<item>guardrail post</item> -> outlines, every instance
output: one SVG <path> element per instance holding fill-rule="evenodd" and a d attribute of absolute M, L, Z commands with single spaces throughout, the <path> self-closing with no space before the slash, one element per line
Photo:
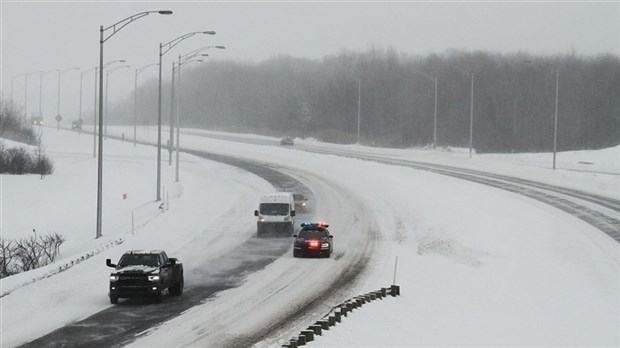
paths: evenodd
<path fill-rule="evenodd" d="M 334 311 L 334 317 L 336 322 L 340 323 L 341 321 L 341 315 L 340 311 Z"/>
<path fill-rule="evenodd" d="M 283 344 L 282 347 L 293 348 L 297 348 L 297 341 L 293 339 L 291 340 L 287 343 Z"/>
<path fill-rule="evenodd" d="M 321 325 L 315 325 L 317 324 L 309 326 L 311 327 L 308 328 L 311 329 L 314 331 L 315 335 L 322 335 L 322 329 Z"/>
<path fill-rule="evenodd" d="M 302 334 L 298 336 L 298 346 L 302 346 L 306 344 L 306 336 Z"/>
<path fill-rule="evenodd" d="M 306 339 L 306 342 L 309 342 L 314 341 L 314 331 L 312 330 L 304 330 L 303 332 L 302 330 L 302 335 L 304 335 Z"/>

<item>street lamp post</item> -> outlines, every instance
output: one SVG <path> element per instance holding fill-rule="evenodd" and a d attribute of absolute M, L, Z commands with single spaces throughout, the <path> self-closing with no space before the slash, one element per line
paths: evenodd
<path fill-rule="evenodd" d="M 556 84 L 555 99 L 554 122 L 553 148 L 553 170 L 557 169 L 556 168 L 556 162 L 557 140 L 557 136 L 558 114 L 558 108 L 559 86 L 559 69 L 556 69 Z"/>
<path fill-rule="evenodd" d="M 78 128 L 79 134 L 81 134 L 81 126 L 83 122 L 82 119 L 82 105 L 83 85 L 83 78 L 85 74 L 89 72 L 94 70 L 95 72 L 95 77 L 96 75 L 96 66 L 85 71 L 81 71 L 80 74 L 80 89 L 79 104 L 78 117 L 78 121 L 80 126 Z"/>
<path fill-rule="evenodd" d="M 437 87 L 438 83 L 437 82 L 437 78 L 432 77 L 425 73 L 421 71 L 419 71 L 420 74 L 430 80 L 434 85 L 434 111 L 433 132 L 433 150 L 437 149 L 436 148 L 437 136 Z"/>
<path fill-rule="evenodd" d="M 361 111 L 361 78 L 358 78 L 358 99 L 357 118 L 357 142 L 356 142 L 359 146 L 360 142 L 360 131 Z"/>
<path fill-rule="evenodd" d="M 197 34 L 203 34 L 214 35 L 216 31 L 205 31 L 201 32 L 191 32 L 178 37 L 164 44 L 160 43 L 159 48 L 159 72 L 158 95 L 158 134 L 157 157 L 157 165 L 156 200 L 161 201 L 161 127 L 162 117 L 161 113 L 162 103 L 162 56 L 169 51 L 180 42 L 188 38 Z"/>
<path fill-rule="evenodd" d="M 99 71 L 99 67 L 95 67 L 95 74 L 94 103 L 93 128 L 93 159 L 97 154 L 97 139 L 98 109 L 98 76 L 97 72 Z M 126 60 L 121 59 L 119 60 L 114 60 L 107 63 L 103 65 L 103 69 L 104 69 L 113 64 L 118 63 L 122 63 Z"/>
<path fill-rule="evenodd" d="M 45 71 L 47 72 L 41 71 L 39 73 L 40 80 L 39 89 L 39 117 L 43 117 L 42 110 L 42 86 L 43 76 L 47 74 L 58 70 L 51 70 L 49 71 Z"/>
<path fill-rule="evenodd" d="M 190 60 L 198 55 L 199 52 L 206 49 L 211 48 L 225 49 L 225 46 L 209 46 L 194 51 L 189 53 L 185 55 L 179 55 L 179 61 L 177 66 L 178 72 L 177 112 L 176 125 L 176 129 L 177 133 L 176 138 L 176 145 L 175 168 L 175 182 L 179 182 L 179 167 L 180 137 L 180 118 L 181 96 L 181 69 L 182 65 L 187 64 L 194 62 L 202 62 L 202 60 Z M 209 56 L 206 54 L 202 54 L 199 56 Z M 174 70 L 174 64 L 173 67 Z"/>
<path fill-rule="evenodd" d="M 556 164 L 557 142 L 557 136 L 558 116 L 558 112 L 559 90 L 559 67 L 556 67 L 555 71 L 556 79 L 555 93 L 554 114 L 554 119 L 553 142 L 553 158 L 552 167 L 554 171 L 556 168 Z M 525 63 L 531 63 L 534 61 L 527 59 L 529 60 L 524 60 Z"/>
<path fill-rule="evenodd" d="M 178 64 L 176 69 L 173 61 L 172 68 L 171 96 L 171 103 L 170 120 L 169 122 L 170 126 L 169 145 L 168 149 L 169 155 L 169 165 L 172 165 L 172 156 L 174 145 L 174 116 L 173 118 L 174 110 L 175 88 L 174 86 L 175 82 L 175 70 L 181 68 Z M 207 57 L 209 54 L 200 54 L 200 52 L 208 49 L 214 47 L 224 49 L 224 46 L 205 46 L 207 47 L 200 48 L 184 55 L 179 55 L 179 63 L 182 64 L 186 62 L 192 58 L 199 56 Z"/>
<path fill-rule="evenodd" d="M 174 130 L 173 123 L 174 106 L 175 98 L 175 70 L 178 70 L 175 66 L 175 62 L 173 60 L 172 65 L 172 71 L 171 86 L 170 109 L 170 133 L 168 146 L 169 158 L 169 165 L 173 164 L 172 163 L 172 151 Z"/>
<path fill-rule="evenodd" d="M 138 80 L 138 76 L 142 71 L 151 66 L 159 64 L 157 63 L 152 63 L 139 68 L 136 68 L 135 72 L 134 89 L 134 119 L 133 140 L 133 144 L 134 148 L 136 146 L 137 138 L 136 130 L 137 128 L 137 100 Z"/>
<path fill-rule="evenodd" d="M 105 102 L 104 113 L 108 114 L 107 113 L 108 109 L 108 95 L 109 79 L 109 75 L 118 70 L 122 68 L 128 68 L 131 66 L 129 65 L 122 65 L 124 66 L 120 66 L 113 68 L 115 69 L 107 70 L 106 73 L 106 79 L 105 86 L 106 84 L 105 98 Z M 106 118 L 104 136 L 105 140 L 107 140 L 107 134 L 108 122 L 109 118 L 110 117 Z"/>
<path fill-rule="evenodd" d="M 191 60 L 181 63 L 180 61 L 177 67 L 178 71 L 178 85 L 177 102 L 176 125 L 176 145 L 175 168 L 175 182 L 179 182 L 179 160 L 180 138 L 180 119 L 181 97 L 181 65 L 188 64 L 194 62 L 202 62 L 202 60 Z"/>
<path fill-rule="evenodd" d="M 98 67 L 95 67 L 95 76 L 94 80 L 95 84 L 94 95 L 94 99 L 93 120 L 93 158 L 97 157 L 96 156 L 97 134 L 97 125 L 98 121 L 97 116 L 98 88 L 97 90 L 98 82 Z"/>
<path fill-rule="evenodd" d="M 60 112 L 60 102 L 61 80 L 61 76 L 65 73 L 72 70 L 80 70 L 80 68 L 76 67 L 72 68 L 70 68 L 62 71 L 57 69 L 58 73 L 58 78 L 57 99 L 57 114 L 56 118 L 57 122 L 57 130 L 59 130 L 59 126 L 60 122 L 62 119 Z"/>
<path fill-rule="evenodd" d="M 28 77 L 35 73 L 27 73 L 25 74 L 24 93 L 24 122 L 27 118 L 27 109 L 28 83 Z"/>
<path fill-rule="evenodd" d="M 473 124 L 474 90 L 474 73 L 466 70 L 457 66 L 452 66 L 457 69 L 462 73 L 470 77 L 471 82 L 470 93 L 470 113 L 469 146 L 469 157 L 472 158 L 473 138 Z"/>
<path fill-rule="evenodd" d="M 470 124 L 469 145 L 469 155 L 470 159 L 472 157 L 473 137 L 473 118 L 474 88 L 474 74 L 475 73 L 471 72 L 471 78 L 470 99 Z"/>
<path fill-rule="evenodd" d="M 26 75 L 26 73 L 21 73 L 23 74 L 19 74 L 12 77 L 11 82 L 11 100 L 14 105 L 14 82 L 16 78 L 22 76 L 22 75 Z"/>
<path fill-rule="evenodd" d="M 103 113 L 103 105 L 102 101 L 103 97 L 103 44 L 115 34 L 130 23 L 138 19 L 153 13 L 157 13 L 165 15 L 173 14 L 171 10 L 161 10 L 159 11 L 150 11 L 138 13 L 126 18 L 107 27 L 100 26 L 100 36 L 99 79 L 99 142 L 98 165 L 97 203 L 96 239 L 101 236 L 102 216 L 102 177 L 103 153 L 102 149 L 103 143 L 102 139 Z M 111 30 L 108 36 L 104 38 L 104 33 L 109 30 Z"/>

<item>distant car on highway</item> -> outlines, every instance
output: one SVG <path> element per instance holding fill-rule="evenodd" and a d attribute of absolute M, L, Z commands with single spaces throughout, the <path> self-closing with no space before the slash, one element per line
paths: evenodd
<path fill-rule="evenodd" d="M 294 146 L 294 140 L 290 137 L 285 137 L 281 139 L 280 144 L 282 146 Z"/>
<path fill-rule="evenodd" d="M 43 125 L 43 117 L 32 117 L 31 120 L 31 124 L 34 125 L 39 125 L 39 126 Z"/>
<path fill-rule="evenodd" d="M 310 256 L 330 258 L 333 249 L 333 235 L 331 235 L 328 229 L 329 225 L 324 222 L 313 223 L 311 222 L 305 222 L 301 224 L 302 228 L 298 234 L 294 235 L 295 239 L 293 247 L 293 257 Z"/>
<path fill-rule="evenodd" d="M 80 130 L 82 129 L 82 125 L 83 121 L 82 120 L 72 121 L 72 130 Z"/>
<path fill-rule="evenodd" d="M 296 211 L 300 212 L 304 212 L 306 210 L 307 198 L 305 198 L 303 194 L 299 193 L 293 193 L 294 203 Z"/>

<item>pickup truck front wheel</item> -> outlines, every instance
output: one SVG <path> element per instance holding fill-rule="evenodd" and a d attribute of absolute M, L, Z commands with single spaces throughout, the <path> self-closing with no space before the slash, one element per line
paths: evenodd
<path fill-rule="evenodd" d="M 118 296 L 110 294 L 110 300 L 111 304 L 117 304 L 118 302 Z"/>
<path fill-rule="evenodd" d="M 178 283 L 170 288 L 169 291 L 170 295 L 173 296 L 181 296 L 183 291 L 184 283 L 184 279 L 182 274 L 181 276 Z"/>
<path fill-rule="evenodd" d="M 162 301 L 162 296 L 161 292 L 159 292 L 154 295 L 154 302 L 157 303 L 161 303 Z"/>

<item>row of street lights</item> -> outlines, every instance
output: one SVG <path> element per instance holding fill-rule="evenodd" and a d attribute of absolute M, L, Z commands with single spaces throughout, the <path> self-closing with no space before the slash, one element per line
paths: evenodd
<path fill-rule="evenodd" d="M 138 75 L 149 67 L 160 64 L 158 63 L 151 63 L 135 69 L 134 90 L 134 120 L 133 139 L 133 143 L 134 147 L 136 146 L 137 138 L 137 114 L 138 92 Z"/>
<path fill-rule="evenodd" d="M 199 57 L 206 57 L 209 55 L 200 53 L 211 48 L 224 49 L 227 47 L 218 45 L 216 46 L 208 46 L 200 48 L 183 55 L 180 54 L 178 58 L 178 62 L 175 69 L 178 70 L 177 79 L 178 77 L 177 98 L 176 123 L 176 144 L 175 177 L 175 182 L 179 182 L 179 168 L 180 130 L 181 86 L 181 70 L 182 66 L 195 62 L 202 62 L 202 59 L 193 59 Z M 173 141 L 172 132 L 172 111 L 171 114 L 171 128 L 170 145 L 172 146 Z M 172 66 L 173 74 L 173 81 L 174 83 L 175 68 L 174 61 Z M 171 105 L 173 105 L 174 95 L 174 88 L 173 90 L 171 101 Z M 170 150 L 170 156 L 172 153 L 171 148 Z"/>
<path fill-rule="evenodd" d="M 98 166 L 97 197 L 97 209 L 96 238 L 101 237 L 102 215 L 102 178 L 103 156 L 103 136 L 102 132 L 104 113 L 102 100 L 103 98 L 103 44 L 121 29 L 130 23 L 138 19 L 153 13 L 169 15 L 173 12 L 169 10 L 160 10 L 158 11 L 147 11 L 133 15 L 105 28 L 101 25 L 100 30 L 99 89 L 99 128 L 98 133 L 99 137 Z M 158 83 L 158 119 L 157 152 L 157 160 L 156 201 L 161 201 L 161 156 L 162 96 L 162 57 L 174 47 L 184 40 L 198 34 L 214 35 L 216 31 L 199 31 L 188 33 L 180 36 L 166 43 L 159 43 L 159 62 L 144 66 L 136 70 L 135 75 L 134 102 L 134 147 L 136 143 L 137 113 L 137 79 L 140 72 L 153 65 L 158 65 L 159 72 Z M 178 165 L 178 149 L 179 143 L 178 139 L 179 135 L 178 124 L 179 116 L 177 113 L 177 167 Z M 178 67 L 180 79 L 180 68 L 182 64 L 180 55 Z M 170 144 L 172 144 L 172 128 L 173 124 L 171 120 L 171 131 Z M 177 106 L 178 113 L 181 106 Z M 178 180 L 178 168 L 177 170 L 177 182 Z M 106 32 L 109 34 L 105 37 Z M 216 46 L 219 48 L 224 46 Z"/>
<path fill-rule="evenodd" d="M 79 70 L 79 68 L 75 67 L 64 70 L 57 69 L 46 71 L 38 71 L 27 73 L 22 73 L 14 76 L 11 80 L 11 100 L 14 100 L 14 83 L 15 79 L 19 77 L 24 76 L 24 109 L 23 113 L 24 121 L 27 117 L 27 106 L 28 78 L 33 75 L 38 74 L 39 76 L 39 112 L 38 116 L 41 117 L 42 115 L 42 95 L 43 77 L 53 72 L 58 72 L 58 85 L 57 92 L 58 96 L 57 101 L 57 117 L 60 116 L 60 96 L 61 76 L 70 71 L 75 70 Z"/>
<path fill-rule="evenodd" d="M 470 111 L 469 144 L 469 157 L 472 158 L 473 140 L 473 120 L 474 98 L 474 73 L 472 72 L 456 66 L 452 66 L 465 75 L 470 77 L 471 84 L 470 89 Z M 555 91 L 553 141 L 553 161 L 552 168 L 556 170 L 557 137 L 558 113 L 559 83 L 559 69 L 555 69 L 555 74 L 556 80 Z M 437 140 L 437 101 L 438 79 L 427 74 L 421 71 L 416 71 L 434 84 L 434 105 L 433 128 L 433 148 L 435 151 Z M 358 99 L 357 122 L 357 144 L 360 144 L 360 125 L 361 119 L 360 115 L 361 103 L 361 79 L 358 77 Z M 530 63 L 532 62 L 526 59 L 525 63 Z"/>
<path fill-rule="evenodd" d="M 161 112 L 162 104 L 162 57 L 174 47 L 184 40 L 195 35 L 202 34 L 211 35 L 215 35 L 215 31 L 203 31 L 201 32 L 193 32 L 182 35 L 164 44 L 160 43 L 159 48 L 159 73 L 158 96 L 158 133 L 157 156 L 157 171 L 156 190 L 157 192 L 156 197 L 156 201 L 161 201 L 161 132 L 162 116 Z"/>
<path fill-rule="evenodd" d="M 203 62 L 199 59 L 192 60 L 193 58 L 200 57 L 208 57 L 208 54 L 200 53 L 211 48 L 225 49 L 225 46 L 204 46 L 206 47 L 199 48 L 183 55 L 180 54 L 178 58 L 178 62 L 176 66 L 174 60 L 172 63 L 172 72 L 171 95 L 170 125 L 170 131 L 168 148 L 169 154 L 169 165 L 172 165 L 172 155 L 174 144 L 174 131 L 173 131 L 175 122 L 173 117 L 174 111 L 175 89 L 175 75 L 178 70 L 178 74 L 177 101 L 177 131 L 178 129 L 178 116 L 180 108 L 180 69 L 181 65 L 193 62 Z"/>

